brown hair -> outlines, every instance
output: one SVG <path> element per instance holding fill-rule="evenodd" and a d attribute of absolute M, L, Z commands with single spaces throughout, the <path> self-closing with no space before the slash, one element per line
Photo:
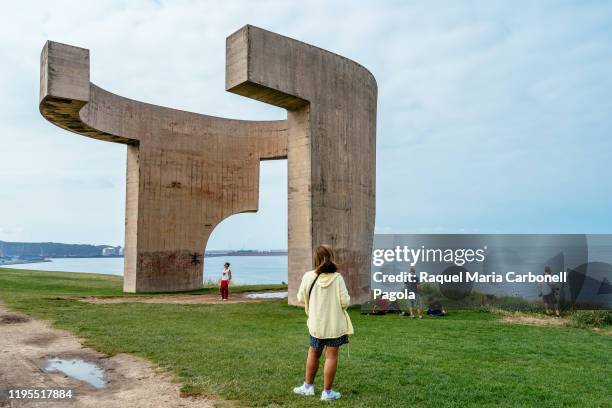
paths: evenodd
<path fill-rule="evenodd" d="M 337 266 L 335 262 L 335 254 L 332 248 L 328 245 L 320 245 L 315 251 L 313 255 L 313 262 L 316 274 L 325 273 L 332 273 L 337 271 Z"/>

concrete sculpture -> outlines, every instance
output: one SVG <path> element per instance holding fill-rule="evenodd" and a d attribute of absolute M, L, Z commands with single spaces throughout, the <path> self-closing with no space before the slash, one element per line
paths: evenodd
<path fill-rule="evenodd" d="M 226 39 L 226 90 L 287 109 L 287 121 L 244 121 L 219 118 L 162 107 L 127 99 L 104 90 L 89 82 L 89 50 L 53 42 L 46 42 L 41 55 L 40 113 L 48 120 L 65 129 L 85 136 L 127 145 L 127 181 L 124 291 L 129 292 L 179 291 L 196 289 L 202 286 L 204 249 L 211 232 L 222 220 L 236 213 L 258 211 L 259 164 L 261 160 L 288 159 L 288 200 L 289 302 L 294 304 L 302 273 L 312 268 L 312 249 L 322 243 L 331 244 L 339 253 L 341 269 L 354 302 L 367 301 L 370 282 L 370 261 L 375 213 L 375 145 L 377 88 L 374 77 L 364 67 L 339 55 L 253 26 L 246 26 Z"/>

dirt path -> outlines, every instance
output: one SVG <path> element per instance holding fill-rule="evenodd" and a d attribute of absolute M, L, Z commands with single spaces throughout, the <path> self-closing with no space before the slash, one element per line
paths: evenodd
<path fill-rule="evenodd" d="M 148 361 L 126 354 L 120 354 L 113 357 L 106 356 L 82 345 L 77 337 L 67 332 L 52 328 L 48 323 L 31 319 L 26 316 L 10 312 L 0 303 L 0 407 L 43 407 L 50 408 L 69 407 L 73 408 L 88 407 L 187 407 L 197 407 L 201 408 L 214 407 L 218 401 L 204 398 L 180 398 L 180 385 L 173 381 L 172 375 L 156 367 Z M 98 389 L 59 373 L 48 373 L 43 370 L 48 357 L 78 358 L 95 363 L 105 370 L 106 389 Z M 76 398 L 71 402 L 31 401 L 8 401 L 6 390 L 11 388 L 43 388 L 47 389 L 70 388 L 75 390 Z"/>
<path fill-rule="evenodd" d="M 96 304 L 136 303 L 152 303 L 175 304 L 215 304 L 251 303 L 277 300 L 280 298 L 250 298 L 245 295 L 257 295 L 277 292 L 247 292 L 230 295 L 230 298 L 226 301 L 221 301 L 218 294 L 198 294 L 176 295 L 135 296 L 111 297 L 90 297 L 78 298 L 79 301 Z"/>

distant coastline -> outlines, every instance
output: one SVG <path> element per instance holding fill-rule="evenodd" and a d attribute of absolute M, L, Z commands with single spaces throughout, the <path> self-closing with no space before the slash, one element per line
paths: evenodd
<path fill-rule="evenodd" d="M 123 258 L 123 255 L 77 255 L 59 256 L 55 255 L 48 257 L 24 258 L 0 258 L 0 267 L 5 266 L 25 264 L 39 263 L 52 262 L 53 259 L 72 259 L 95 258 Z"/>
<path fill-rule="evenodd" d="M 39 260 L 18 260 L 0 261 L 0 267 L 5 266 L 16 265 L 23 264 L 36 263 L 51 262 L 51 260 L 49 259 L 41 259 Z"/>
<path fill-rule="evenodd" d="M 50 258 L 65 258 L 115 256 L 123 256 L 123 250 L 122 246 L 102 245 L 76 244 L 70 244 L 50 242 L 16 242 L 0 241 L 0 264 L 18 261 L 38 261 Z"/>
<path fill-rule="evenodd" d="M 241 250 L 235 251 L 215 251 L 205 252 L 205 257 L 209 257 L 242 256 L 287 256 L 288 252 L 285 250 L 271 250 L 267 251 L 247 250 Z"/>

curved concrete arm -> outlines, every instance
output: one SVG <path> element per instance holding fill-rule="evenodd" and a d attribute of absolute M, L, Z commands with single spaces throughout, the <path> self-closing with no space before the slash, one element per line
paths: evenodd
<path fill-rule="evenodd" d="M 374 112 L 376 111 L 377 83 L 371 72 L 361 65 L 347 58 L 323 49 L 251 25 L 247 25 L 228 37 L 226 44 L 226 90 L 238 94 L 290 110 L 301 108 L 307 103 L 333 103 L 335 109 L 340 107 L 353 108 L 360 106 Z"/>
<path fill-rule="evenodd" d="M 163 107 L 137 101 L 114 94 L 103 89 L 90 82 L 90 61 L 89 50 L 48 40 L 41 53 L 40 113 L 48 120 L 58 126 L 76 133 L 101 140 L 127 144 L 137 144 L 141 142 L 158 144 L 166 142 L 158 137 L 179 135 L 205 139 L 208 132 L 197 132 L 202 128 L 210 128 L 214 131 L 231 131 L 235 136 L 244 138 L 243 142 L 249 144 L 255 154 L 262 160 L 286 157 L 286 146 L 283 139 L 287 126 L 286 121 L 247 121 L 221 118 Z M 269 139 L 270 135 L 280 142 L 271 148 Z M 248 138 L 253 134 L 257 134 L 256 138 Z"/>
<path fill-rule="evenodd" d="M 88 119 L 89 110 L 85 110 L 82 119 L 80 110 L 90 102 L 96 103 L 100 99 L 108 99 L 112 95 L 90 83 L 90 63 L 89 50 L 55 42 L 47 41 L 41 53 L 40 88 L 39 110 L 44 117 L 52 123 L 67 130 L 86 136 L 102 140 L 128 144 L 137 144 L 138 140 L 134 137 L 130 138 L 92 125 Z M 100 95 L 94 102 L 92 95 Z"/>

